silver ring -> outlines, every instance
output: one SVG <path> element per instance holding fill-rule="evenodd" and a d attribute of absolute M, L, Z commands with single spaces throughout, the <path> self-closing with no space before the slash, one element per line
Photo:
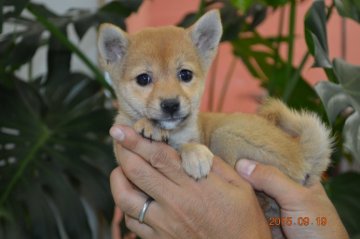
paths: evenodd
<path fill-rule="evenodd" d="M 138 220 L 140 223 L 144 223 L 144 219 L 146 212 L 147 211 L 149 206 L 153 200 L 150 196 L 145 202 L 139 214 L 139 216 Z"/>

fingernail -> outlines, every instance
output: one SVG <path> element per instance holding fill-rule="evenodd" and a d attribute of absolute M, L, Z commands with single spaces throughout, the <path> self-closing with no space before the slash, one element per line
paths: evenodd
<path fill-rule="evenodd" d="M 116 127 L 112 127 L 110 130 L 110 135 L 115 139 L 119 141 L 123 141 L 125 137 L 125 134 L 124 133 L 120 128 Z"/>
<path fill-rule="evenodd" d="M 250 176 L 254 170 L 256 166 L 256 163 L 253 161 L 245 159 L 240 159 L 236 164 L 235 169 L 236 167 L 237 172 L 238 172 L 243 175 L 248 176 Z"/>

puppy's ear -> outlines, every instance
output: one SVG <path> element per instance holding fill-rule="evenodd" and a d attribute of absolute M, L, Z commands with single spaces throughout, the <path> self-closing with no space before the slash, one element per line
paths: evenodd
<path fill-rule="evenodd" d="M 122 61 L 126 53 L 128 45 L 128 39 L 126 33 L 116 26 L 111 24 L 105 23 L 100 26 L 98 36 L 98 40 L 97 44 L 100 57 L 101 63 L 106 70 L 108 66 L 110 66 Z"/>
<path fill-rule="evenodd" d="M 213 10 L 208 12 L 204 15 L 192 26 L 188 29 L 193 43 L 197 49 L 203 63 L 206 68 L 208 68 L 215 54 L 222 35 L 222 27 L 220 15 L 218 10 Z"/>

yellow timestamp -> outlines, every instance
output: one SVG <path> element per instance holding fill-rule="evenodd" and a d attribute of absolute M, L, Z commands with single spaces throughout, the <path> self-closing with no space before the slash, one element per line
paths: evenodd
<path fill-rule="evenodd" d="M 310 217 L 305 216 L 303 217 L 272 217 L 268 218 L 268 222 L 269 226 L 302 226 L 306 227 L 307 226 L 314 226 L 312 225 L 319 226 L 326 226 L 328 222 L 327 218 L 323 216 L 316 217 L 315 219 L 311 220 Z"/>

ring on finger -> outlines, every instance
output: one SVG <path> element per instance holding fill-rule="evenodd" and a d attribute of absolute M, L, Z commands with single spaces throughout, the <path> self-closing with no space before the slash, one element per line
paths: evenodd
<path fill-rule="evenodd" d="M 145 202 L 139 214 L 138 220 L 140 223 L 144 223 L 144 221 L 145 215 L 147 211 L 149 206 L 153 200 L 150 196 Z"/>

